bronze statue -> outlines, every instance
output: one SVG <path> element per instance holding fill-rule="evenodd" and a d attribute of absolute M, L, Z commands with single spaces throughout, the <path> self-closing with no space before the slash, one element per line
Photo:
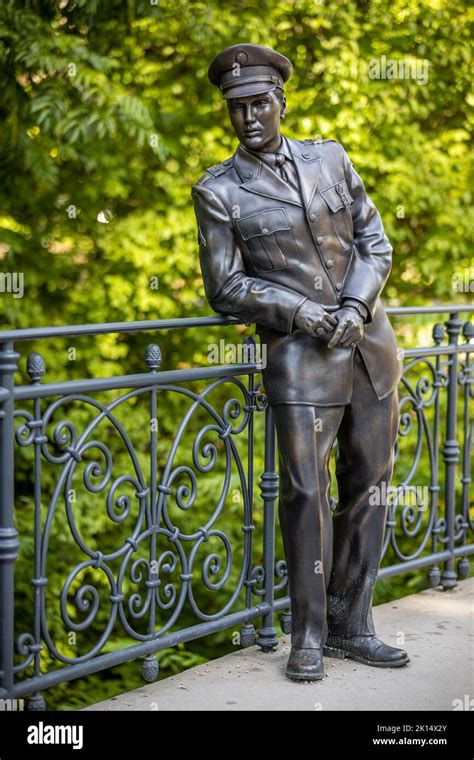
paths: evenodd
<path fill-rule="evenodd" d="M 233 157 L 208 169 L 192 189 L 199 239 L 200 262 L 208 301 L 215 311 L 255 325 L 261 341 L 267 343 L 267 362 L 263 374 L 265 392 L 274 414 L 278 442 L 280 484 L 279 515 L 289 578 L 292 617 L 291 652 L 285 673 L 292 680 L 318 680 L 324 676 L 323 655 L 348 657 L 376 667 L 396 667 L 410 662 L 406 651 L 385 644 L 376 636 L 372 616 L 372 598 L 380 561 L 387 510 L 386 494 L 393 467 L 393 453 L 398 427 L 398 385 L 402 369 L 395 336 L 379 297 L 390 272 L 392 248 L 384 232 L 381 218 L 341 144 L 333 140 L 296 140 L 280 135 L 280 122 L 285 116 L 284 83 L 293 71 L 291 61 L 272 49 L 241 43 L 224 49 L 209 66 L 209 78 L 226 99 L 231 124 L 240 143 Z M 328 461 L 336 436 L 338 441 L 337 476 L 339 500 L 334 516 L 330 510 Z M 375 507 L 368 498 L 379 489 L 381 502 Z"/>

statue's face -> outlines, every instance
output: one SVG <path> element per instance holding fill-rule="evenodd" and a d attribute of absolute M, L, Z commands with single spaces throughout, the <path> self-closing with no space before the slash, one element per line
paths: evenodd
<path fill-rule="evenodd" d="M 228 104 L 229 115 L 235 133 L 242 145 L 247 148 L 254 151 L 261 151 L 265 149 L 272 149 L 277 148 L 280 140 L 280 121 L 285 112 L 286 103 L 283 98 L 283 108 L 274 92 L 229 99 Z"/>

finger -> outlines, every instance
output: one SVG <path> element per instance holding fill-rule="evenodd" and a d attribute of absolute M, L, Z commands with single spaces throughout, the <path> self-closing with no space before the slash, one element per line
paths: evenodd
<path fill-rule="evenodd" d="M 348 324 L 347 323 L 345 332 L 343 336 L 339 342 L 342 343 L 350 342 L 357 339 L 360 335 L 359 330 L 355 329 L 352 325 Z"/>
<path fill-rule="evenodd" d="M 310 318 L 306 318 L 306 325 L 307 331 L 314 335 L 315 334 L 316 334 L 318 330 L 322 329 L 325 334 L 326 328 L 318 321 Z"/>
<path fill-rule="evenodd" d="M 320 324 L 324 327 L 326 332 L 331 332 L 336 329 L 337 325 L 337 322 L 334 324 L 330 322 L 323 321 L 322 320 Z"/>
<path fill-rule="evenodd" d="M 334 326 L 332 322 L 326 319 L 326 316 L 330 316 L 328 315 L 321 315 L 321 317 L 314 318 L 310 320 L 311 324 L 311 325 L 319 327 L 321 326 L 325 328 L 326 329 L 333 329 L 333 325 Z"/>
<path fill-rule="evenodd" d="M 337 345 L 341 339 L 345 332 L 347 326 L 346 324 L 342 324 L 335 330 L 334 334 L 331 339 L 327 344 L 330 349 Z"/>
<path fill-rule="evenodd" d="M 336 329 L 337 325 L 327 324 L 320 322 L 315 326 L 315 331 L 317 335 L 326 335 L 333 332 Z"/>
<path fill-rule="evenodd" d="M 360 333 L 355 333 L 352 331 L 347 331 L 343 338 L 339 343 L 342 345 L 347 347 L 354 343 L 357 344 L 361 340 L 362 336 Z"/>
<path fill-rule="evenodd" d="M 318 325 L 323 326 L 326 331 L 330 331 L 334 329 L 335 325 L 324 318 L 326 317 L 320 317 L 322 318 L 318 321 Z"/>
<path fill-rule="evenodd" d="M 334 326 L 337 325 L 337 320 L 332 314 L 328 313 L 326 313 L 323 318 L 324 320 L 325 321 Z"/>
<path fill-rule="evenodd" d="M 353 337 L 347 338 L 344 335 L 344 340 L 341 340 L 339 343 L 340 346 L 345 347 L 351 347 L 359 342 L 359 340 L 357 337 Z"/>

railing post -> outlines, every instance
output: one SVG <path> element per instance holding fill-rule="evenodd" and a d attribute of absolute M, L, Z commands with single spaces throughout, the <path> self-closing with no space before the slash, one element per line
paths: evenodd
<path fill-rule="evenodd" d="M 18 367 L 19 354 L 14 351 L 13 341 L 0 342 L 0 387 L 8 390 L 11 394 L 9 398 L 0 403 L 0 670 L 2 674 L 2 686 L 8 693 L 12 693 L 13 686 L 14 648 L 14 566 L 18 553 L 19 543 L 14 525 L 14 402 L 13 398 L 14 374 Z"/>
<path fill-rule="evenodd" d="M 267 406 L 265 414 L 265 451 L 264 462 L 265 470 L 262 475 L 260 484 L 261 496 L 264 502 L 263 549 L 264 589 L 264 601 L 271 605 L 272 611 L 262 617 L 262 626 L 259 631 L 256 643 L 265 653 L 270 651 L 278 644 L 278 639 L 274 625 L 274 615 L 273 611 L 274 595 L 275 531 L 275 501 L 278 495 L 278 475 L 275 470 L 275 458 L 276 436 L 273 414 L 270 406 Z"/>
<path fill-rule="evenodd" d="M 457 586 L 456 573 L 454 567 L 454 547 L 456 496 L 456 469 L 460 456 L 460 448 L 456 436 L 457 424 L 458 372 L 458 354 L 453 352 L 450 356 L 448 375 L 446 422 L 446 436 L 443 448 L 443 459 L 445 463 L 445 497 L 446 547 L 451 555 L 445 564 L 441 577 L 441 585 L 446 589 L 451 589 Z M 449 337 L 449 347 L 457 347 L 460 333 L 462 328 L 462 323 L 456 314 L 451 314 L 449 319 L 446 323 L 447 332 Z"/>
<path fill-rule="evenodd" d="M 470 511 L 471 459 L 473 448 L 474 428 L 471 424 L 470 413 L 471 385 L 474 390 L 474 365 L 471 360 L 471 353 L 466 350 L 462 383 L 464 387 L 463 434 L 462 473 L 461 477 L 462 491 L 462 514 L 463 518 L 462 531 L 462 546 L 467 544 L 467 534 L 470 524 Z M 457 567 L 457 579 L 466 579 L 470 573 L 470 563 L 469 556 L 464 556 L 459 559 Z M 474 324 L 470 321 L 466 321 L 463 326 L 463 335 L 467 348 L 474 337 Z"/>

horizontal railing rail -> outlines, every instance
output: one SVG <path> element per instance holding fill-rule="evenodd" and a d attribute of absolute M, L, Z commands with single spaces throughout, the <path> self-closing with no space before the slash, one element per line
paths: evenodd
<path fill-rule="evenodd" d="M 168 329 L 185 329 L 197 327 L 228 326 L 242 324 L 248 324 L 236 318 L 216 316 L 208 317 L 165 319 L 124 322 L 97 323 L 68 326 L 55 326 L 17 329 L 0 331 L 0 343 L 8 341 L 20 341 L 53 338 L 119 333 L 150 332 Z M 456 314 L 474 312 L 474 306 L 467 305 L 438 305 L 430 307 L 421 306 L 413 307 L 388 307 L 384 310 L 390 316 L 427 315 L 436 314 Z"/>
<path fill-rule="evenodd" d="M 231 317 L 198 318 L 93 324 L 0 331 L 0 699 L 13 699 L 29 695 L 28 709 L 44 709 L 43 690 L 141 657 L 144 680 L 155 680 L 159 670 L 157 652 L 240 624 L 239 641 L 244 647 L 255 643 L 268 652 L 277 644 L 276 613 L 284 633 L 292 628 L 285 559 L 276 556 L 275 519 L 278 482 L 275 427 L 259 375 L 263 365 L 256 360 L 162 371 L 160 348 L 151 343 L 146 350 L 147 373 L 47 382 L 45 362 L 37 351 L 29 355 L 26 368 L 32 384 L 14 385 L 20 354 L 16 351 L 22 342 L 84 336 L 232 326 L 243 323 Z M 447 315 L 447 320 L 433 325 L 433 345 L 403 350 L 404 371 L 400 386 L 400 424 L 396 455 L 398 479 L 390 494 L 381 578 L 427 568 L 430 585 L 452 588 L 469 573 L 469 558 L 474 552 L 470 482 L 474 426 L 471 403 L 474 397 L 473 326 L 468 317 L 474 305 L 388 308 L 390 317 Z M 103 503 L 110 526 L 103 546 L 80 532 L 82 512 L 77 502 L 78 481 L 90 504 Z M 172 436 L 159 435 L 160 400 L 168 393 L 187 404 Z M 69 573 L 62 580 L 50 562 L 50 545 L 59 535 L 71 541 Z M 237 490 L 242 539 L 233 543 L 222 528 L 232 492 Z M 32 594 L 26 597 L 23 584 L 21 602 L 31 608 L 31 626 L 19 631 L 14 618 L 15 600 L 20 600 L 15 578 L 30 580 Z M 30 537 L 16 526 L 21 511 L 15 500 L 15 483 L 21 471 L 23 500 L 31 504 Z M 255 537 L 254 489 L 256 461 L 263 462 L 259 486 L 264 509 L 259 542 Z M 60 618 L 65 638 L 84 636 L 80 655 L 54 639 L 50 620 Z M 131 438 L 131 413 L 140 406 L 148 424 L 137 445 Z M 198 528 L 192 521 L 200 497 L 207 509 Z M 107 652 L 118 634 L 130 643 Z M 218 600 L 221 606 L 205 607 L 208 596 Z M 119 535 L 121 545 L 111 549 L 107 542 Z M 179 623 L 185 613 L 194 619 L 190 626 Z M 247 349 L 256 349 L 254 338 L 244 338 Z M 31 539 L 32 555 L 20 548 Z M 197 382 L 205 385 L 199 392 L 189 386 Z M 260 434 L 255 426 L 263 415 Z M 23 481 L 30 466 L 30 483 Z M 210 547 L 220 541 L 220 551 Z"/>

